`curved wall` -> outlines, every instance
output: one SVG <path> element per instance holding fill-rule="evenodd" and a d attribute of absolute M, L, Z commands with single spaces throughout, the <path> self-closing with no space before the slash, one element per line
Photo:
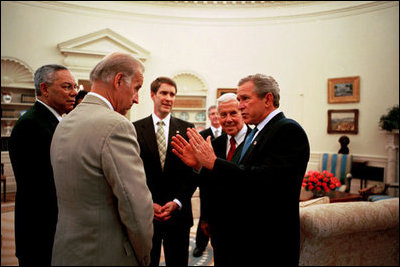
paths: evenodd
<path fill-rule="evenodd" d="M 140 97 L 140 104 L 134 107 L 130 118 L 135 120 L 148 115 L 152 110 L 149 87 L 152 80 L 161 75 L 172 76 L 179 72 L 197 73 L 203 77 L 208 91 L 207 105 L 215 103 L 217 88 L 234 88 L 241 77 L 260 72 L 274 76 L 281 87 L 281 108 L 287 116 L 293 118 L 302 124 L 309 136 L 312 153 L 335 152 L 339 149 L 339 134 L 327 134 L 327 109 L 359 109 L 359 135 L 349 135 L 351 142 L 349 146 L 353 154 L 386 159 L 385 136 L 378 127 L 379 117 L 399 101 L 399 15 L 398 2 L 353 1 L 345 2 L 305 1 L 283 6 L 262 7 L 258 6 L 240 7 L 217 5 L 212 8 L 204 5 L 174 6 L 170 4 L 156 5 L 143 2 L 128 3 L 118 2 L 34 2 L 1 1 L 1 55 L 19 58 L 35 70 L 40 66 L 52 62 L 63 64 L 64 57 L 57 48 L 58 44 L 105 28 L 109 28 L 149 51 L 150 55 L 146 63 L 145 81 Z M 327 104 L 327 78 L 361 76 L 360 103 Z"/>

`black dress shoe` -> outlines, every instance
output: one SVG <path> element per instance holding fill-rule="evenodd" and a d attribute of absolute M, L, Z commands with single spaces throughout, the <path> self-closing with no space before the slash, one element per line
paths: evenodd
<path fill-rule="evenodd" d="M 204 251 L 205 250 L 197 247 L 193 250 L 193 255 L 194 257 L 198 257 L 202 256 L 202 255 Z"/>

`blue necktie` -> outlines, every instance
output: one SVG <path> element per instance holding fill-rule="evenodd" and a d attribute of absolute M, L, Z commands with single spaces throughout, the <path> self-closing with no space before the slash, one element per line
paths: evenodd
<path fill-rule="evenodd" d="M 254 136 L 258 130 L 258 129 L 259 128 L 255 127 L 246 138 L 245 141 L 241 154 L 239 161 L 240 162 L 245 154 L 251 143 Z"/>

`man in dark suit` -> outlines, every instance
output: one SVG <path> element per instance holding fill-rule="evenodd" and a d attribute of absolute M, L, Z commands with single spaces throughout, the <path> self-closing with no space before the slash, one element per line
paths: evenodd
<path fill-rule="evenodd" d="M 221 240 L 218 235 L 226 226 L 226 218 L 220 217 L 220 210 L 224 210 L 225 200 L 230 198 L 230 192 L 224 190 L 225 186 L 217 183 L 212 179 L 207 183 L 202 183 L 205 178 L 200 179 L 201 197 L 201 217 L 199 225 L 204 232 L 211 237 L 211 243 L 213 247 L 214 255 L 214 264 L 217 266 L 225 265 L 224 259 L 232 256 L 235 251 L 232 251 L 226 255 L 220 254 L 227 251 L 218 249 L 225 246 L 224 242 L 231 242 L 231 240 Z M 222 128 L 225 133 L 212 141 L 212 146 L 217 157 L 231 161 L 234 157 L 236 152 L 240 150 L 246 135 L 250 133 L 251 129 L 244 123 L 240 112 L 238 108 L 238 102 L 236 98 L 236 94 L 230 93 L 226 93 L 217 99 L 217 107 L 220 117 L 220 121 Z M 213 175 L 205 169 L 201 174 L 202 176 Z M 236 233 L 235 231 L 231 233 L 233 239 Z"/>
<path fill-rule="evenodd" d="M 224 132 L 221 126 L 220 122 L 220 118 L 216 105 L 213 105 L 208 108 L 208 117 L 210 121 L 211 125 L 210 127 L 200 132 L 200 133 L 205 139 L 209 136 L 211 136 L 211 140 L 213 140 L 223 134 Z"/>
<path fill-rule="evenodd" d="M 54 64 L 40 67 L 35 73 L 34 79 L 37 96 L 37 100 L 31 109 L 26 112 L 17 122 L 14 127 L 10 138 L 9 151 L 17 186 L 15 209 L 15 231 L 16 253 L 20 265 L 50 265 L 58 212 L 56 194 L 52 168 L 50 160 L 50 147 L 53 134 L 57 125 L 61 119 L 61 115 L 72 110 L 77 93 L 75 80 L 71 73 L 66 67 Z"/>
<path fill-rule="evenodd" d="M 224 134 L 223 128 L 221 127 L 220 118 L 216 105 L 213 105 L 208 108 L 208 117 L 210 121 L 211 125 L 210 127 L 200 132 L 200 136 L 201 134 L 205 140 L 209 136 L 211 136 L 211 141 L 218 137 Z M 201 225 L 199 222 L 196 234 L 196 246 L 193 251 L 193 257 L 201 257 L 204 251 L 207 246 L 209 240 L 209 236 L 205 235 L 203 230 L 201 229 Z M 202 193 L 200 189 L 200 199 Z"/>
<path fill-rule="evenodd" d="M 154 111 L 152 115 L 139 121 L 134 122 L 141 151 L 140 154 L 144 164 L 148 186 L 152 194 L 154 205 L 154 228 L 153 247 L 151 253 L 151 266 L 158 266 L 159 264 L 161 249 L 161 243 L 163 242 L 166 264 L 168 266 L 187 266 L 188 262 L 188 256 L 190 228 L 193 224 L 191 200 L 192 195 L 195 189 L 194 175 L 192 169 L 181 162 L 180 159 L 173 154 L 171 146 L 169 145 L 171 137 L 178 133 L 185 137 L 187 129 L 195 126 L 191 123 L 172 117 L 170 113 L 173 106 L 177 90 L 175 82 L 171 79 L 167 77 L 159 77 L 151 83 L 151 97 L 154 103 Z"/>
<path fill-rule="evenodd" d="M 220 216 L 226 218 L 226 227 L 219 232 L 221 240 L 229 240 L 222 249 L 226 251 L 225 255 L 230 252 L 232 256 L 223 260 L 228 264 L 260 265 L 267 260 L 272 263 L 278 263 L 284 265 L 298 265 L 299 255 L 299 198 L 301 185 L 309 158 L 309 143 L 306 134 L 300 125 L 291 119 L 287 119 L 279 109 L 279 86 L 272 77 L 259 74 L 247 76 L 239 81 L 237 97 L 239 101 L 239 108 L 245 123 L 256 125 L 246 139 L 239 157 L 230 162 L 216 156 L 212 148 L 210 140 L 205 141 L 195 130 L 188 129 L 190 144 L 178 136 L 173 139 L 174 152 L 187 164 L 198 169 L 202 166 L 210 170 L 216 183 L 225 184 L 224 190 L 228 190 L 234 199 L 228 199 L 224 209 L 220 211 Z M 237 253 L 231 253 L 237 250 L 237 244 L 243 244 Z M 237 233 L 232 241 L 232 230 Z"/>

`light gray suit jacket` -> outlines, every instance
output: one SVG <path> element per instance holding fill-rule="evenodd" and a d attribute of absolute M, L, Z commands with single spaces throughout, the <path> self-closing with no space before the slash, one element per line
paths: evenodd
<path fill-rule="evenodd" d="M 150 260 L 150 251 L 152 246 L 153 226 L 153 204 L 151 194 L 146 184 L 146 179 L 135 130 L 131 122 L 121 115 L 113 111 L 98 97 L 88 94 L 83 101 L 59 123 L 54 134 L 51 147 L 51 158 L 54 174 L 59 211 L 57 227 L 53 249 L 52 265 L 109 265 L 148 265 Z"/>

